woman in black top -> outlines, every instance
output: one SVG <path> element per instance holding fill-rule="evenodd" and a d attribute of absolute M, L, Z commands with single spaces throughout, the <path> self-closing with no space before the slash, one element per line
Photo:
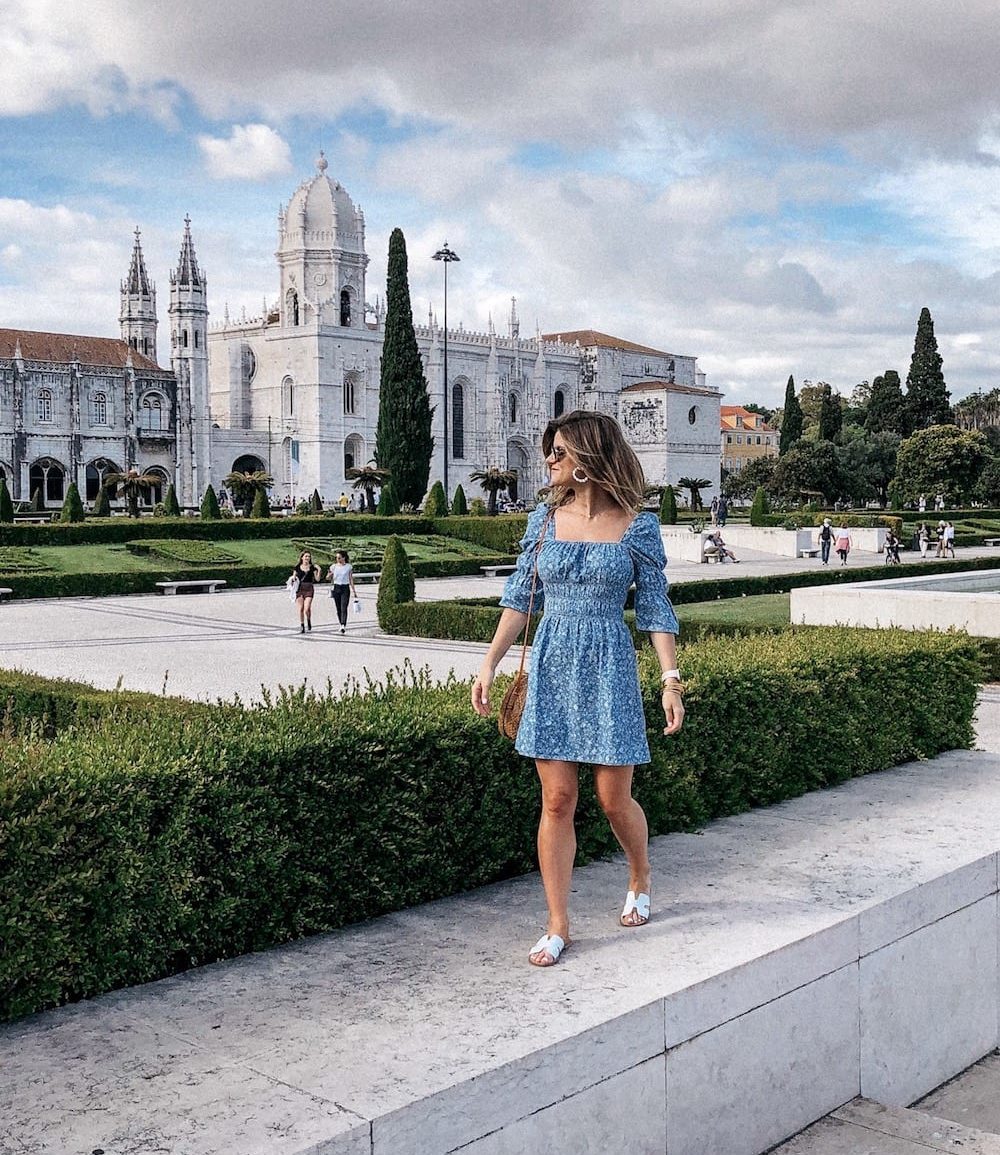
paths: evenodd
<path fill-rule="evenodd" d="M 311 610 L 314 594 L 314 584 L 320 580 L 321 570 L 319 566 L 314 564 L 309 551 L 303 551 L 292 573 L 299 582 L 296 595 L 296 604 L 299 610 L 300 624 L 300 632 L 305 633 L 307 629 L 311 631 Z"/>

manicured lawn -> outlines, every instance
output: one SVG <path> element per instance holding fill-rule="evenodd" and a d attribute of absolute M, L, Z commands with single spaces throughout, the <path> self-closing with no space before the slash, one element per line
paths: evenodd
<path fill-rule="evenodd" d="M 767 627 L 780 627 L 790 623 L 790 595 L 778 593 L 717 600 L 682 605 L 675 608 L 682 630 L 685 623 L 717 623 L 728 626 Z"/>

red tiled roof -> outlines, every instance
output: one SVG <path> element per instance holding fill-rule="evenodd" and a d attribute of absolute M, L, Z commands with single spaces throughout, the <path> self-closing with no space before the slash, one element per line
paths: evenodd
<path fill-rule="evenodd" d="M 640 353 L 648 353 L 667 357 L 674 356 L 668 353 L 590 329 L 582 330 L 543 334 L 542 339 L 546 341 L 562 341 L 562 343 L 571 345 L 578 342 L 583 347 L 595 346 L 618 349 L 624 351 Z"/>
<path fill-rule="evenodd" d="M 746 409 L 741 406 L 730 406 L 722 405 L 720 409 L 720 415 L 721 427 L 723 431 L 741 428 L 738 423 L 737 419 L 742 418 L 744 423 L 742 428 L 756 432 L 763 432 L 772 433 L 778 431 L 767 424 L 762 415 Z"/>
<path fill-rule="evenodd" d="M 130 352 L 134 368 L 142 370 L 156 370 L 160 368 L 154 361 L 129 347 L 127 343 L 121 339 L 0 328 L 0 359 L 13 359 L 18 343 L 23 359 L 31 361 L 45 361 L 68 364 L 74 362 L 90 365 L 123 368 Z"/>
<path fill-rule="evenodd" d="M 712 389 L 680 384 L 659 380 L 651 380 L 638 382 L 623 388 L 621 392 L 663 391 L 713 397 L 719 396 L 718 392 Z"/>

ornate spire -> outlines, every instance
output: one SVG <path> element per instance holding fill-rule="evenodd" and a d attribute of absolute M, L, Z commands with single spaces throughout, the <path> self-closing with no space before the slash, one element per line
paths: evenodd
<path fill-rule="evenodd" d="M 511 340 L 517 340 L 519 337 L 519 321 L 516 308 L 516 297 L 511 297 L 511 307 L 509 323 L 510 333 Z"/>
<path fill-rule="evenodd" d="M 140 239 L 141 235 L 140 230 L 137 226 L 134 233 L 135 239 L 128 274 L 123 288 L 126 293 L 133 294 L 151 295 L 151 285 L 144 262 Z"/>
<path fill-rule="evenodd" d="M 185 228 L 177 271 L 174 280 L 179 285 L 188 285 L 194 287 L 201 287 L 203 280 L 196 258 L 190 227 L 191 222 L 189 214 L 185 219 Z"/>

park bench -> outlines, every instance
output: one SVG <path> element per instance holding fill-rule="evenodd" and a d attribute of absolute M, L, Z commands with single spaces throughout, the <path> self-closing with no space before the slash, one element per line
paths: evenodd
<path fill-rule="evenodd" d="M 13 593 L 12 589 L 8 587 L 0 587 L 0 603 L 9 600 Z"/>
<path fill-rule="evenodd" d="M 505 576 L 515 572 L 517 566 L 513 564 L 500 564 L 502 565 L 482 566 L 480 568 L 486 577 L 495 578 L 502 575 Z"/>
<path fill-rule="evenodd" d="M 377 584 L 381 576 L 381 571 L 376 572 L 354 573 L 353 577 L 355 584 L 363 583 L 366 584 Z"/>
<path fill-rule="evenodd" d="M 22 515 L 14 514 L 14 523 L 50 524 L 52 520 L 52 514 L 40 515 Z"/>
<path fill-rule="evenodd" d="M 984 539 L 984 545 L 993 547 L 1000 546 L 1000 538 L 996 537 L 993 537 Z"/>
<path fill-rule="evenodd" d="M 190 579 L 174 581 L 159 581 L 155 583 L 161 594 L 170 595 L 176 595 L 181 592 L 186 593 L 197 593 L 201 592 L 214 593 L 220 588 L 228 584 L 222 579 Z"/>
<path fill-rule="evenodd" d="M 798 550 L 798 558 L 814 558 L 818 556 L 820 552 L 819 547 L 805 547 Z"/>

